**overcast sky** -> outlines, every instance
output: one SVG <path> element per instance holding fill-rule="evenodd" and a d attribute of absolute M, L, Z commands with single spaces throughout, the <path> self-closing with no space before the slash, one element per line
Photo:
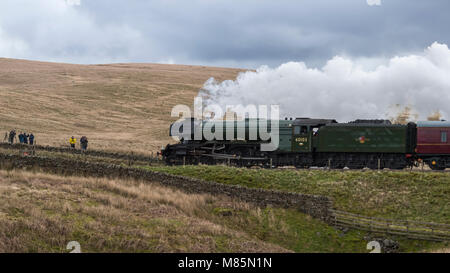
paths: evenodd
<path fill-rule="evenodd" d="M 255 68 L 261 65 L 277 66 L 288 61 L 304 61 L 310 66 L 322 66 L 336 54 L 362 60 L 386 59 L 394 56 L 419 52 L 436 41 L 443 44 L 450 44 L 450 0 L 381 0 L 377 0 L 159 0 L 0 0 L 0 57 L 79 63 L 139 62 L 153 62 L 212 65 L 248 68 Z"/>

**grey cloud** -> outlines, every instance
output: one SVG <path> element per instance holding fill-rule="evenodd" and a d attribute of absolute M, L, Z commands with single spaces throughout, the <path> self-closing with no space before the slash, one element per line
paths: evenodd
<path fill-rule="evenodd" d="M 81 6 L 63 7 L 64 0 L 19 0 L 1 4 L 0 15 L 0 55 L 8 57 L 22 57 L 34 59 L 46 59 L 84 63 L 94 63 L 114 61 L 127 62 L 156 62 L 172 59 L 179 63 L 249 67 L 253 68 L 265 64 L 275 66 L 288 61 L 304 61 L 310 65 L 321 66 L 334 55 L 341 54 L 356 57 L 390 57 L 397 54 L 420 51 L 435 41 L 450 44 L 448 27 L 450 19 L 447 15 L 450 5 L 447 0 L 435 0 L 431 1 L 413 0 L 382 1 L 382 6 L 368 6 L 365 0 L 282 0 L 278 1 L 258 0 L 231 1 L 219 0 L 165 0 L 155 1 L 81 0 Z M 14 44 L 19 44 L 16 50 Z"/>

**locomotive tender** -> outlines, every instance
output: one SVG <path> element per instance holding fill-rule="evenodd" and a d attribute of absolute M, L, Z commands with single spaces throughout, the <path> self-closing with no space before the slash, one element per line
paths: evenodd
<path fill-rule="evenodd" d="M 193 129 L 183 131 L 183 126 L 173 134 L 171 124 L 171 135 L 179 136 L 180 140 L 178 144 L 168 145 L 160 152 L 168 165 L 195 164 L 219 164 L 223 163 L 238 166 L 253 166 L 258 165 L 264 167 L 294 166 L 300 168 L 317 167 L 361 169 L 366 167 L 372 169 L 381 169 L 385 168 L 398 169 L 415 166 L 422 162 L 429 165 L 433 170 L 442 170 L 450 166 L 450 143 L 447 136 L 450 132 L 450 122 L 440 121 L 424 121 L 405 125 L 393 124 L 386 120 L 358 120 L 347 123 L 339 123 L 331 119 L 321 119 L 299 118 L 279 120 L 279 144 L 277 149 L 272 151 L 262 151 L 261 144 L 269 142 L 258 135 L 254 138 L 250 137 L 251 128 L 258 132 L 260 122 L 267 122 L 267 127 L 270 131 L 270 120 L 253 120 L 247 119 L 240 121 L 209 121 L 187 120 Z M 218 125 L 223 128 L 223 136 L 208 141 L 205 137 L 195 138 L 194 132 L 201 122 L 202 127 L 209 126 L 213 132 Z M 226 131 L 232 125 L 234 134 L 232 139 L 225 137 Z M 242 135 L 237 134 L 241 128 Z"/>

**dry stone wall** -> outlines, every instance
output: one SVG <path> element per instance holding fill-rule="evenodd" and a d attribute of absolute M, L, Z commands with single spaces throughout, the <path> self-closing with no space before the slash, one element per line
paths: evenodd
<path fill-rule="evenodd" d="M 109 164 L 75 160 L 39 157 L 0 154 L 0 168 L 5 169 L 36 169 L 55 174 L 70 175 L 78 175 L 100 177 L 123 178 L 139 179 L 151 183 L 157 182 L 162 185 L 178 189 L 188 193 L 206 193 L 214 195 L 224 195 L 264 207 L 269 206 L 288 208 L 295 208 L 302 212 L 323 220 L 328 222 L 331 218 L 330 211 L 332 207 L 332 202 L 328 197 L 277 191 L 267 190 L 217 183 L 152 171 Z"/>

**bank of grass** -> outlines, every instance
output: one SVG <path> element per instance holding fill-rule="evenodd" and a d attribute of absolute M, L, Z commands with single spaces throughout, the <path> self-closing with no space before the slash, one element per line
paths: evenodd
<path fill-rule="evenodd" d="M 70 241 L 79 241 L 84 252 L 279 252 L 366 252 L 367 234 L 360 231 L 343 232 L 309 216 L 292 209 L 266 208 L 262 209 L 246 203 L 218 196 L 190 194 L 140 181 L 96 178 L 65 177 L 34 172 L 16 171 L 0 171 L 0 252 L 67 252 L 65 246 Z M 447 244 L 418 241 L 411 241 L 396 238 L 400 243 L 400 250 L 405 252 L 428 251 L 448 248 Z"/>
<path fill-rule="evenodd" d="M 342 231 L 329 226 L 318 220 L 292 209 L 285 209 L 267 208 L 265 209 L 257 210 L 258 214 L 246 215 L 246 212 L 236 211 L 234 213 L 240 215 L 244 214 L 244 217 L 232 217 L 225 219 L 221 219 L 223 224 L 248 233 L 253 234 L 259 239 L 279 245 L 296 252 L 344 253 L 368 253 L 367 247 L 368 239 L 374 236 L 362 231 L 354 230 L 350 230 Z M 399 252 L 432 252 L 445 250 L 450 247 L 450 243 L 446 242 L 435 242 L 415 240 L 411 240 L 403 237 L 389 236 L 375 236 L 379 238 L 389 238 L 394 240 L 399 243 Z"/>
<path fill-rule="evenodd" d="M 69 177 L 63 177 L 45 174 L 19 171 L 0 171 L 0 252 L 68 252 L 65 248 L 69 241 L 79 241 L 84 252 L 254 252 L 285 252 L 289 250 L 275 244 L 267 243 L 241 231 L 232 229 L 208 220 L 209 208 L 223 201 L 208 195 L 189 195 L 159 186 L 143 184 L 135 181 Z M 236 207 L 242 206 L 231 202 Z"/>
<path fill-rule="evenodd" d="M 363 235 L 350 233 L 344 234 L 315 219 L 295 211 L 276 209 L 259 209 L 248 204 L 210 195 L 189 195 L 175 190 L 136 181 L 114 180 L 95 178 L 64 177 L 39 173 L 19 171 L 0 171 L 0 252 L 68 252 L 65 248 L 69 241 L 79 241 L 84 252 L 274 252 L 296 251 L 301 252 L 365 252 Z"/>
<path fill-rule="evenodd" d="M 426 221 L 450 224 L 450 173 L 414 172 L 403 171 L 399 172 L 383 171 L 335 171 L 313 170 L 280 169 L 274 170 L 237 168 L 222 166 L 181 166 L 177 167 L 155 166 L 149 166 L 145 169 L 179 175 L 183 175 L 226 184 L 239 185 L 254 188 L 270 189 L 328 196 L 332 198 L 336 209 L 361 214 L 368 216 L 408 220 Z"/>

